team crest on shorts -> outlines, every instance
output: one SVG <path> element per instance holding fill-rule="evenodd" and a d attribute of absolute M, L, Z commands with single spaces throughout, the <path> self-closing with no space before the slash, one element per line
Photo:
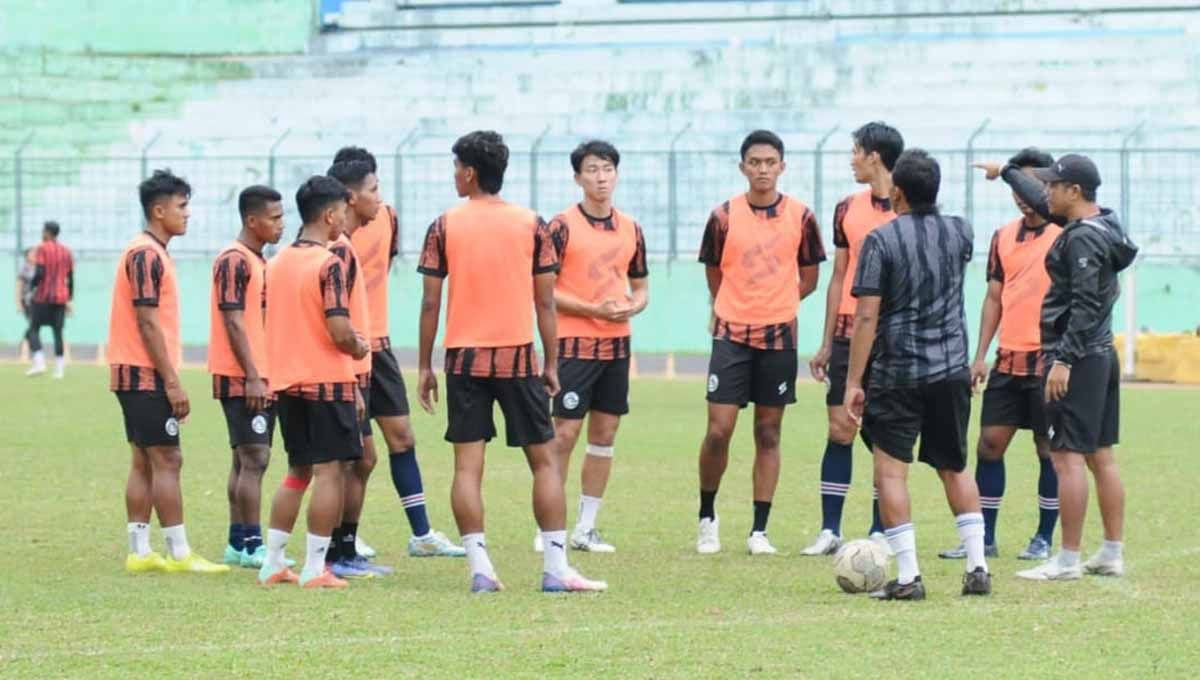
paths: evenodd
<path fill-rule="evenodd" d="M 178 435 L 179 431 L 179 421 L 174 417 L 169 417 L 165 423 L 165 431 L 169 436 L 174 437 Z"/>
<path fill-rule="evenodd" d="M 267 421 L 264 415 L 260 414 L 255 416 L 251 421 L 251 428 L 253 432 L 260 435 L 266 433 L 267 429 Z"/>
<path fill-rule="evenodd" d="M 781 382 L 776 389 L 781 396 L 787 393 L 787 382 Z"/>
<path fill-rule="evenodd" d="M 573 410 L 577 408 L 579 404 L 579 396 L 575 391 L 571 391 L 564 394 L 563 399 L 563 405 L 568 410 Z"/>
<path fill-rule="evenodd" d="M 708 378 L 707 389 L 709 393 L 713 393 L 718 389 L 719 385 L 719 377 L 715 374 L 710 374 Z"/>

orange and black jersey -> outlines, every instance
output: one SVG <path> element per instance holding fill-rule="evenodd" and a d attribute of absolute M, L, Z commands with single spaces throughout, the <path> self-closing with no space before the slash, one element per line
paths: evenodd
<path fill-rule="evenodd" d="M 1023 218 L 1019 218 L 994 231 L 987 262 L 987 282 L 999 282 L 1002 286 L 1000 300 L 999 346 L 995 366 L 996 372 L 1018 376 L 1040 375 L 1041 370 L 1041 305 L 1051 283 L 1045 267 L 1046 256 L 1055 241 L 1062 232 L 1062 228 L 1054 224 L 1044 223 L 1035 227 L 1028 227 Z"/>
<path fill-rule="evenodd" d="M 213 296 L 217 312 L 236 311 L 247 311 L 248 305 L 257 305 L 257 313 L 245 315 L 247 334 L 253 354 L 257 354 L 255 361 L 261 374 L 266 369 L 262 346 L 264 335 L 262 324 L 267 301 L 264 277 L 266 262 L 262 255 L 243 245 L 227 247 L 219 254 L 213 265 Z M 245 396 L 245 375 L 229 375 L 240 369 L 227 339 L 217 340 L 217 334 L 226 334 L 225 328 L 218 324 L 214 313 L 212 332 L 214 336 L 209 345 L 213 397 L 217 399 L 238 398 Z M 248 300 L 248 292 L 252 286 L 252 279 L 257 290 L 257 300 Z M 256 322 L 258 329 L 251 327 Z M 250 256 L 256 260 L 251 263 Z"/>
<path fill-rule="evenodd" d="M 178 340 L 177 295 L 173 264 L 165 260 L 167 246 L 148 232 L 143 232 L 132 242 L 123 255 L 114 292 L 114 313 L 110 328 L 109 348 L 110 368 L 110 391 L 161 391 L 165 389 L 163 379 L 152 366 L 136 326 L 136 317 L 121 315 L 122 321 L 117 321 L 116 306 L 123 306 L 160 308 L 160 301 L 165 300 L 169 309 L 162 310 L 159 321 L 167 341 L 167 352 L 173 356 L 179 353 Z M 117 330 L 121 339 L 117 340 Z"/>
<path fill-rule="evenodd" d="M 877 197 L 869 187 L 846 197 L 835 207 L 833 222 L 833 237 L 835 248 L 847 250 L 847 265 L 836 317 L 833 337 L 848 341 L 853 333 L 857 302 L 850 292 L 852 280 L 855 274 L 863 241 L 871 231 L 895 218 L 896 214 L 892 210 L 890 199 Z"/>
<path fill-rule="evenodd" d="M 73 298 L 74 276 L 73 257 L 69 249 L 57 241 L 45 241 L 38 246 L 35 255 L 35 273 L 31 283 L 35 290 L 32 301 L 39 304 L 64 305 Z"/>

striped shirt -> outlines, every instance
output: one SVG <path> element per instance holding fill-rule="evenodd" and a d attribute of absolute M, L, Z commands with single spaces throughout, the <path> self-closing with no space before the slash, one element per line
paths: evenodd
<path fill-rule="evenodd" d="M 881 297 L 877 335 L 872 354 L 869 389 L 909 387 L 941 381 L 968 370 L 969 362 L 963 295 L 964 273 L 973 251 L 972 227 L 962 218 L 927 212 L 904 214 L 871 232 L 865 239 L 854 279 L 852 293 L 856 298 Z"/>
<path fill-rule="evenodd" d="M 73 298 L 73 259 L 70 249 L 55 240 L 42 242 L 38 247 L 35 256 L 36 272 L 33 280 L 36 287 L 33 299 L 34 303 L 43 304 L 64 305 Z"/>

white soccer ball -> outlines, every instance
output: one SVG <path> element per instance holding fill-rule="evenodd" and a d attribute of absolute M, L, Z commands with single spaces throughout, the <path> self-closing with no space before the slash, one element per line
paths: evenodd
<path fill-rule="evenodd" d="M 859 593 L 876 591 L 883 587 L 886 581 L 889 557 L 886 551 L 872 540 L 866 539 L 859 539 L 844 544 L 834 556 L 833 567 L 835 578 L 839 586 L 847 593 Z"/>

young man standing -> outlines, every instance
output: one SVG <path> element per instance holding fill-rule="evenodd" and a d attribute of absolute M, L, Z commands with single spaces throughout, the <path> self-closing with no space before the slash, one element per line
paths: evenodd
<path fill-rule="evenodd" d="M 389 301 L 388 278 L 392 263 L 399 251 L 399 236 L 397 216 L 393 207 L 376 199 L 378 209 L 372 218 L 351 234 L 351 241 L 361 263 L 370 317 L 369 337 L 372 349 L 370 389 L 364 392 L 368 402 L 369 415 L 379 426 L 389 450 L 389 466 L 393 483 L 413 532 L 408 545 L 409 556 L 417 557 L 443 556 L 460 557 L 465 555 L 463 548 L 454 544 L 441 532 L 432 529 L 427 514 L 422 479 L 415 448 L 415 439 L 410 420 L 410 409 L 403 377 L 391 348 L 389 332 Z M 360 161 L 368 164 L 378 186 L 377 160 L 368 150 L 358 147 L 344 147 L 337 152 L 333 162 Z M 376 463 L 376 454 L 373 441 L 365 443 L 364 454 L 355 471 L 364 486 Z M 356 535 L 356 549 L 367 557 L 374 557 L 376 552 Z M 371 429 L 367 424 L 364 433 Z"/>
<path fill-rule="evenodd" d="M 47 221 L 44 225 L 41 242 L 34 254 L 35 270 L 30 286 L 34 289 L 30 313 L 30 325 L 26 335 L 32 358 L 32 367 L 25 373 L 28 377 L 46 372 L 46 365 L 41 343 L 40 330 L 42 326 L 49 325 L 53 332 L 56 362 L 53 377 L 59 379 L 63 378 L 65 367 L 65 352 L 63 336 L 64 320 L 73 297 L 74 283 L 73 257 L 71 251 L 57 239 L 61 229 L 57 222 Z"/>
<path fill-rule="evenodd" d="M 115 275 L 107 350 L 110 367 L 110 386 L 121 406 L 127 440 L 133 454 L 125 492 L 130 550 L 125 568 L 132 573 L 157 571 L 211 573 L 229 572 L 229 566 L 210 563 L 190 550 L 184 526 L 180 474 L 182 463 L 179 432 L 190 411 L 190 402 L 177 373 L 183 358 L 179 327 L 179 297 L 174 264 L 167 252 L 168 241 L 187 232 L 191 186 L 168 170 L 157 170 L 139 185 L 139 194 L 147 228 L 130 242 L 122 255 Z M 166 559 L 150 549 L 149 523 L 152 510 L 158 517 L 167 547 Z"/>
<path fill-rule="evenodd" d="M 296 201 L 303 223 L 297 240 L 273 258 L 267 269 L 267 357 L 289 468 L 272 503 L 267 556 L 258 575 L 260 584 L 297 583 L 306 588 L 345 587 L 347 583 L 326 569 L 326 556 L 334 528 L 340 523 L 344 488 L 343 467 L 361 456 L 360 422 L 365 408 L 354 374 L 354 361 L 368 355 L 369 347 L 351 325 L 346 273 L 341 260 L 326 247 L 344 221 L 349 193 L 341 183 L 329 177 L 313 176 L 297 190 Z M 306 563 L 298 577 L 287 566 L 284 555 L 308 483 L 315 485 L 309 505 Z"/>
<path fill-rule="evenodd" d="M 826 258 L 814 214 L 802 203 L 777 191 L 778 178 L 785 170 L 783 141 L 771 131 L 759 130 L 748 135 L 742 143 L 740 168 L 749 183 L 748 190 L 714 209 L 705 228 L 699 259 L 705 265 L 709 290 L 713 298 L 713 341 L 708 380 L 708 425 L 699 453 L 700 506 L 697 551 L 703 554 L 717 553 L 721 548 L 715 498 L 728 461 L 730 444 L 740 409 L 754 401 L 754 436 L 756 453 L 753 471 L 754 522 L 747 542 L 750 555 L 776 554 L 765 533 L 780 468 L 780 432 L 785 405 L 795 402 L 797 315 L 799 303 L 816 288 L 819 264 Z"/>
<path fill-rule="evenodd" d="M 996 522 L 1006 482 L 1004 455 L 1018 429 L 1031 430 L 1040 468 L 1037 492 L 1040 519 L 1037 530 L 1018 560 L 1047 560 L 1058 515 L 1057 479 L 1050 459 L 1043 391 L 1038 369 L 1041 362 L 1040 311 L 1050 281 L 1045 268 L 1045 256 L 1062 231 L 1060 227 L 1043 218 L 1014 194 L 1014 201 L 1022 215 L 994 232 L 988 256 L 987 275 L 988 288 L 981 314 L 981 331 L 972 367 L 972 383 L 976 389 L 985 382 L 975 475 L 985 521 L 985 551 L 988 557 L 997 557 Z M 1026 148 L 1013 157 L 1009 162 L 1031 176 L 1036 168 L 1051 167 L 1053 157 L 1034 148 Z M 989 376 L 986 354 L 998 330 L 999 340 L 996 361 Z M 939 553 L 941 558 L 962 559 L 966 551 L 961 547 Z"/>
<path fill-rule="evenodd" d="M 283 211 L 280 194 L 268 186 L 251 186 L 240 192 L 238 204 L 242 228 L 237 238 L 219 254 L 214 263 L 210 307 L 210 333 L 208 367 L 213 379 L 213 397 L 221 402 L 233 455 L 228 484 L 230 515 L 229 538 L 223 561 L 228 565 L 260 568 L 266 553 L 260 526 L 260 506 L 262 479 L 268 464 L 275 423 L 275 413 L 267 376 L 265 320 L 266 291 L 265 286 L 266 263 L 262 253 L 264 245 L 279 243 L 283 229 Z"/>
<path fill-rule="evenodd" d="M 418 270 L 425 278 L 420 320 L 419 397 L 422 407 L 431 414 L 437 397 L 437 380 L 432 368 L 432 350 L 437 331 L 444 279 L 450 278 L 445 333 L 448 416 L 447 440 L 453 443 L 456 461 L 451 503 L 465 547 L 472 579 L 471 592 L 494 592 L 503 589 L 486 551 L 481 487 L 486 443 L 496 435 L 492 406 L 498 401 L 505 418 L 507 445 L 523 448 L 533 476 L 533 507 L 545 546 L 542 585 L 543 592 L 605 591 L 607 584 L 586 579 L 567 565 L 564 492 L 553 446 L 554 435 L 548 400 L 558 392 L 554 283 L 558 262 L 546 224 L 532 211 L 506 202 L 499 197 L 510 151 L 499 134 L 491 131 L 475 131 L 457 140 L 453 147 L 455 191 L 468 200 L 446 212 L 429 227 Z M 539 377 L 533 342 L 534 311 L 546 361 Z"/>
<path fill-rule="evenodd" d="M 851 165 L 855 181 L 868 187 L 843 199 L 835 208 L 833 232 L 836 249 L 833 271 L 827 291 L 825 323 L 822 346 L 810 361 L 810 371 L 815 379 L 827 382 L 826 402 L 828 421 L 828 438 L 820 469 L 822 529 L 814 543 L 802 550 L 801 555 L 812 556 L 833 554 L 842 544 L 841 522 L 845 498 L 849 490 L 852 476 L 852 449 L 857 427 L 844 408 L 844 393 L 848 368 L 850 340 L 853 334 L 856 299 L 851 293 L 851 285 L 863 242 L 871 231 L 895 218 L 890 201 L 893 168 L 904 147 L 903 137 L 896 129 L 882 122 L 871 122 L 854 131 Z M 886 544 L 879 516 L 878 496 L 873 484 L 872 521 L 868 534 L 872 539 Z"/>
<path fill-rule="evenodd" d="M 992 588 L 983 549 L 983 519 L 974 479 L 966 474 L 966 435 L 970 413 L 971 386 L 963 298 L 964 273 L 974 250 L 972 228 L 962 218 L 940 215 L 936 207 L 941 168 L 926 152 L 914 148 L 901 154 L 893 170 L 892 206 L 899 217 L 871 232 L 864 241 L 851 292 L 858 300 L 844 403 L 851 417 L 859 422 L 874 454 L 874 476 L 885 533 L 898 564 L 898 577 L 872 596 L 887 600 L 920 600 L 926 597 L 918 566 L 907 479 L 915 442 L 920 438 L 919 460 L 933 466 L 941 479 L 968 555 L 962 595 L 988 595 Z M 872 360 L 869 379 L 864 381 L 868 360 Z"/>
<path fill-rule="evenodd" d="M 555 287 L 561 391 L 554 398 L 555 447 L 564 484 L 567 477 L 571 455 L 582 429 L 584 416 L 588 418 L 586 454 L 581 473 L 581 493 L 577 523 L 569 539 L 572 549 L 595 552 L 614 552 L 615 548 L 602 540 L 595 522 L 611 472 L 616 434 L 621 417 L 629 411 L 628 397 L 631 345 L 629 320 L 648 305 L 648 274 L 643 233 L 637 222 L 613 207 L 613 195 L 618 179 L 619 151 L 608 142 L 593 140 L 579 145 L 570 156 L 576 182 L 583 191 L 583 200 L 555 217 L 550 224 L 551 237 L 561 265 Z M 541 534 L 535 540 L 535 550 L 542 551 Z"/>
<path fill-rule="evenodd" d="M 1051 455 L 1057 475 L 1062 528 L 1061 551 L 1034 569 L 1018 572 L 1019 577 L 1032 580 L 1070 580 L 1080 578 L 1083 572 L 1109 576 L 1123 576 L 1123 531 L 1125 492 L 1113 451 L 1119 439 L 1120 368 L 1112 337 L 1112 310 L 1119 293 L 1118 274 L 1133 262 L 1138 250 L 1123 231 L 1115 212 L 1097 205 L 1096 192 L 1102 181 L 1095 165 L 1088 157 L 1069 153 L 1048 168 L 1038 168 L 1033 179 L 1010 163 L 998 172 L 1023 201 L 1043 217 L 1065 226 L 1044 261 L 1051 282 L 1041 308 L 1041 344 L 1046 368 L 1045 395 Z M 1104 541 L 1099 551 L 1081 565 L 1080 556 L 1088 493 L 1087 468 L 1095 479 L 1104 532 Z"/>

